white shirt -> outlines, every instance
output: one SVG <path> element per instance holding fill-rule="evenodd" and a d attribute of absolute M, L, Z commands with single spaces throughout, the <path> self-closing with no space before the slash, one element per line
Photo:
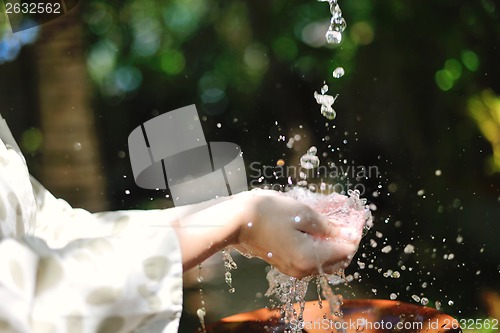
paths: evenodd
<path fill-rule="evenodd" d="M 161 210 L 108 212 L 93 214 L 81 209 L 74 209 L 66 202 L 53 196 L 35 180 L 30 177 L 25 160 L 0 115 L 0 332 L 33 333 L 82 333 L 177 332 L 182 306 L 182 263 L 179 243 L 174 230 L 170 227 Z"/>

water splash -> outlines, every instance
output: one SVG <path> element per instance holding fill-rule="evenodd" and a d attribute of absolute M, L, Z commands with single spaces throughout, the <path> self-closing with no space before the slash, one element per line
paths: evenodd
<path fill-rule="evenodd" d="M 302 279 L 295 278 L 280 272 L 273 266 L 267 275 L 269 286 L 265 296 L 273 297 L 281 303 L 282 316 L 287 324 L 295 320 L 301 322 L 305 304 L 305 296 L 310 282 L 315 280 L 320 307 L 322 307 L 322 297 L 329 303 L 331 315 L 342 320 L 341 306 L 343 302 L 342 296 L 333 293 L 332 286 L 347 282 L 342 268 L 332 274 L 327 274 L 322 271 L 319 258 L 317 263 L 319 275 L 315 276 L 309 276 Z M 365 199 L 360 199 L 358 191 L 350 191 L 348 197 L 334 192 L 329 195 L 315 193 L 303 188 L 297 187 L 284 194 L 310 206 L 319 213 L 324 215 L 333 223 L 337 225 L 350 226 L 356 228 L 361 235 L 372 226 L 372 217 Z M 300 331 L 297 325 L 290 325 L 289 330 L 294 333 Z M 299 311 L 294 307 L 294 303 L 299 303 Z"/>
<path fill-rule="evenodd" d="M 222 252 L 223 259 L 225 271 L 225 281 L 226 283 L 229 287 L 229 293 L 234 293 L 235 289 L 232 285 L 232 277 L 231 270 L 237 269 L 237 265 L 234 261 L 230 254 L 229 249 L 223 249 Z"/>
<path fill-rule="evenodd" d="M 330 10 L 332 16 L 330 20 L 330 25 L 326 33 L 325 37 L 328 44 L 339 44 L 342 40 L 342 34 L 347 25 L 345 20 L 342 15 L 342 11 L 337 0 L 317 0 L 321 2 L 329 2 Z M 332 106 L 338 96 L 328 95 L 325 93 L 328 91 L 328 87 L 325 83 L 321 89 L 321 93 L 314 92 L 314 97 L 317 103 L 321 105 L 321 109 L 320 110 L 322 115 L 329 120 L 332 120 L 336 118 L 336 113 Z M 345 73 L 344 67 L 337 67 L 331 75 L 335 78 L 341 78 Z"/>
<path fill-rule="evenodd" d="M 322 115 L 326 117 L 327 119 L 331 120 L 335 119 L 336 115 L 336 113 L 332 106 L 336 100 L 338 96 L 338 95 L 334 97 L 331 95 L 327 95 L 326 93 L 328 90 L 328 86 L 325 84 L 321 90 L 321 93 L 314 92 L 314 99 L 315 97 L 317 103 L 321 105 L 321 109 L 320 110 Z M 325 88 L 326 85 L 326 90 Z"/>
<path fill-rule="evenodd" d="M 203 282 L 202 271 L 202 264 L 198 265 L 198 276 L 197 280 L 200 285 L 199 294 L 200 292 L 200 299 L 201 307 L 196 311 L 198 318 L 199 318 L 202 330 L 203 333 L 206 333 L 206 328 L 205 321 L 206 311 L 203 290 L 201 284 Z"/>
<path fill-rule="evenodd" d="M 307 151 L 300 159 L 300 163 L 301 167 L 307 170 L 310 170 L 318 167 L 320 163 L 320 159 L 316 156 L 317 152 L 317 148 L 315 146 L 311 146 Z"/>
<path fill-rule="evenodd" d="M 305 306 L 305 295 L 306 295 L 309 283 L 312 279 L 312 277 L 307 277 L 302 279 L 294 278 L 280 272 L 275 268 L 273 266 L 266 276 L 269 283 L 269 287 L 265 294 L 268 297 L 274 297 L 282 304 L 281 309 L 281 313 L 286 325 L 289 325 L 292 332 L 296 332 L 300 330 L 296 325 L 290 325 L 295 318 L 300 321 L 303 319 L 303 313 Z M 298 313 L 293 305 L 298 302 L 299 304 L 299 311 Z"/>
<path fill-rule="evenodd" d="M 339 44 L 342 40 L 342 33 L 345 29 L 347 25 L 345 20 L 342 15 L 342 11 L 339 5 L 337 0 L 318 0 L 321 2 L 328 2 L 330 6 L 330 11 L 332 16 L 330 21 L 330 25 L 328 30 L 325 36 L 326 39 L 329 44 Z"/>
<path fill-rule="evenodd" d="M 332 72 L 332 76 L 335 78 L 339 78 L 342 77 L 345 73 L 345 71 L 343 67 L 338 67 Z"/>
<path fill-rule="evenodd" d="M 205 307 L 204 307 L 197 309 L 197 315 L 200 321 L 202 328 L 202 332 L 205 333 L 206 333 L 206 329 L 205 320 L 206 312 Z"/>

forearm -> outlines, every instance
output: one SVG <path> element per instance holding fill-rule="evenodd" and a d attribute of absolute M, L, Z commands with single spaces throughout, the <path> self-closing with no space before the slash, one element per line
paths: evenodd
<path fill-rule="evenodd" d="M 235 245 L 238 240 L 239 231 L 246 218 L 246 212 L 245 201 L 234 195 L 231 199 L 222 201 L 203 210 L 182 217 L 172 222 L 177 234 L 181 248 L 183 265 L 184 271 L 194 267 L 226 246 Z"/>

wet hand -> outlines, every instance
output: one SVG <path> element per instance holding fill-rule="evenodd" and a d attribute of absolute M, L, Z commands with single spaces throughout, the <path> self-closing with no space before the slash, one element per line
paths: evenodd
<path fill-rule="evenodd" d="M 334 223 L 316 212 L 309 206 L 275 191 L 260 190 L 242 193 L 238 198 L 246 208 L 238 233 L 234 247 L 241 252 L 262 258 L 285 274 L 296 277 L 303 277 L 321 272 L 333 273 L 347 266 L 357 250 L 361 237 L 361 231 L 354 228 L 342 226 Z"/>

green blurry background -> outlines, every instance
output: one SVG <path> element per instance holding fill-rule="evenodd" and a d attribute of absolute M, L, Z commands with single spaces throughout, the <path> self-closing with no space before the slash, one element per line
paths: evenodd
<path fill-rule="evenodd" d="M 375 226 L 364 238 L 361 250 L 346 274 L 360 274 L 351 284 L 337 288 L 347 298 L 388 298 L 394 292 L 399 300 L 415 303 L 414 295 L 442 303 L 442 310 L 460 318 L 500 317 L 500 70 L 500 6 L 495 0 L 449 1 L 346 0 L 339 2 L 348 24 L 341 46 L 331 47 L 323 43 L 330 16 L 327 4 L 315 1 L 279 0 L 226 1 L 218 0 L 120 1 L 84 1 L 68 14 L 38 28 L 12 34 L 0 3 L 0 107 L 26 155 L 32 172 L 54 193 L 90 210 L 171 207 L 163 192 L 140 190 L 134 183 L 128 157 L 127 138 L 132 129 L 154 116 L 192 103 L 197 105 L 208 141 L 230 141 L 241 145 L 247 166 L 254 162 L 274 167 L 280 158 L 288 165 L 298 165 L 298 158 L 313 144 L 318 147 L 322 164 L 331 163 L 377 167 L 378 175 L 355 181 L 364 185 L 366 198 L 374 205 Z M 236 257 L 240 268 L 232 274 L 237 293 L 229 294 L 223 280 L 222 261 L 215 259 L 203 266 L 204 289 L 208 310 L 208 321 L 270 304 L 262 294 L 266 290 L 265 263 Z M 185 287 L 185 310 L 181 331 L 191 332 L 199 326 L 193 314 L 199 305 L 198 282 L 188 275 Z M 333 95 L 340 94 L 334 106 L 338 117 L 331 122 L 322 117 L 313 96 L 326 80 Z M 333 79 L 330 72 L 339 65 L 347 72 L 341 79 Z M 297 134 L 301 138 L 290 148 L 285 144 Z M 404 253 L 407 244 L 415 245 L 415 253 Z M 390 244 L 389 252 L 380 250 Z"/>

